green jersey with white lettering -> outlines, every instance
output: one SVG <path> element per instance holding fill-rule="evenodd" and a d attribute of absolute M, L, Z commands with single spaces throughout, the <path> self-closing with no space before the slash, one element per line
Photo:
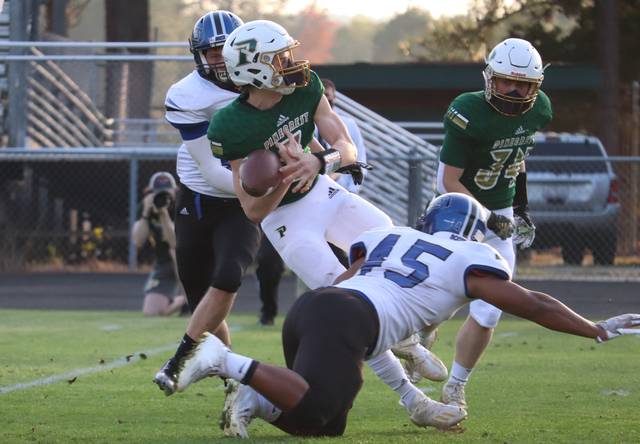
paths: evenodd
<path fill-rule="evenodd" d="M 444 117 L 445 136 L 440 154 L 440 161 L 447 165 L 464 169 L 460 181 L 474 196 L 477 200 L 491 210 L 509 207 L 513 204 L 516 178 L 520 170 L 522 162 L 534 146 L 534 134 L 550 122 L 552 115 L 550 100 L 544 92 L 539 91 L 534 105 L 527 113 L 517 116 L 508 116 L 498 113 L 485 99 L 483 91 L 462 94 L 453 100 Z"/>
<path fill-rule="evenodd" d="M 316 73 L 312 71 L 309 85 L 296 89 L 291 95 L 285 95 L 272 109 L 260 110 L 247 103 L 247 95 L 243 94 L 226 107 L 220 110 L 213 116 L 208 129 L 208 135 L 213 155 L 223 160 L 229 161 L 244 158 L 253 151 L 260 149 L 267 149 L 277 152 L 275 144 L 286 139 L 283 129 L 288 129 L 300 142 L 304 148 L 312 141 L 315 128 L 314 118 L 317 107 L 324 93 L 324 88 Z M 282 200 L 281 205 L 293 202 L 303 197 L 306 193 L 293 193 L 289 190 Z"/>

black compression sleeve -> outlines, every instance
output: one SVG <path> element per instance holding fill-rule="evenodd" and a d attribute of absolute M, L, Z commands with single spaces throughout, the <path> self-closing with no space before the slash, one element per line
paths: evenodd
<path fill-rule="evenodd" d="M 528 205 L 527 186 L 526 172 L 520 172 L 516 178 L 516 185 L 515 194 L 513 202 L 513 207 L 524 207 Z"/>

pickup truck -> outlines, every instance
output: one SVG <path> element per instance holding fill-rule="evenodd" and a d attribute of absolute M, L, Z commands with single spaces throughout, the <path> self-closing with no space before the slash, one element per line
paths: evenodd
<path fill-rule="evenodd" d="M 587 248 L 592 251 L 594 264 L 603 265 L 613 264 L 616 255 L 618 221 L 620 210 L 618 191 L 618 181 L 603 145 L 597 137 L 569 134 L 542 133 L 537 135 L 535 147 L 526 160 L 529 204 L 532 219 L 537 228 L 535 241 L 532 247 L 537 250 L 560 246 L 564 263 L 574 265 L 581 265 Z"/>

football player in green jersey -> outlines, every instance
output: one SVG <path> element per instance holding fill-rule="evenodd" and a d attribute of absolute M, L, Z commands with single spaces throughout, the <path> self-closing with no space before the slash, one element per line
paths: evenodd
<path fill-rule="evenodd" d="M 440 193 L 459 192 L 471 195 L 504 221 L 504 216 L 514 223 L 504 223 L 487 236 L 486 242 L 498 251 L 515 271 L 515 245 L 525 248 L 530 247 L 535 235 L 535 227 L 528 214 L 526 185 L 525 158 L 533 148 L 535 132 L 543 128 L 552 118 L 550 100 L 540 88 L 545 67 L 537 50 L 528 41 L 511 37 L 498 44 L 490 53 L 483 74 L 485 81 L 485 91 L 465 93 L 454 99 L 444 117 L 445 133 L 438 172 L 438 189 Z M 489 342 L 502 312 L 486 302 L 478 300 L 470 303 L 470 314 L 457 335 L 455 356 L 449 380 L 443 388 L 442 401 L 466 408 L 464 388 L 470 374 Z"/>
<path fill-rule="evenodd" d="M 235 191 L 246 214 L 253 222 L 260 222 L 265 234 L 288 266 L 311 289 L 331 285 L 346 270 L 333 253 L 327 241 L 346 251 L 356 237 L 369 229 L 392 226 L 392 222 L 386 214 L 359 196 L 349 192 L 329 177 L 332 172 L 351 173 L 357 183 L 362 179 L 361 165 L 356 162 L 357 152 L 345 126 L 324 97 L 322 83 L 306 61 L 296 61 L 292 52 L 299 44 L 278 24 L 265 20 L 255 20 L 238 28 L 226 39 L 223 54 L 229 77 L 242 91 L 240 97 L 214 115 L 208 130 L 213 155 L 231 163 Z M 239 176 L 240 165 L 250 152 L 262 149 L 277 151 L 285 164 L 281 169 L 283 180 L 279 186 L 262 197 L 252 197 L 242 187 Z M 410 414 L 427 402 L 426 396 L 408 381 L 398 360 L 388 351 L 368 362 L 373 370 L 401 396 L 401 401 Z M 446 367 L 425 348 L 414 342 L 406 347 L 414 353 L 410 357 L 424 369 L 424 376 L 446 377 Z M 321 136 L 331 148 L 325 149 L 312 137 L 316 124 Z M 229 392 L 227 399 L 231 404 L 235 396 Z"/>

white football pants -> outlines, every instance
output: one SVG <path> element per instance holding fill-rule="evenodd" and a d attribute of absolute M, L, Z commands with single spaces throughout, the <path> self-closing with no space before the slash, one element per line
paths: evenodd
<path fill-rule="evenodd" d="M 310 192 L 299 200 L 274 209 L 261 223 L 263 231 L 289 268 L 311 289 L 331 285 L 338 276 L 345 271 L 327 243 L 327 241 L 348 252 L 351 245 L 357 236 L 370 229 L 381 227 L 389 227 L 394 224 L 387 215 L 372 204 L 355 194 L 349 192 L 326 175 L 320 175 L 316 184 Z"/>
<path fill-rule="evenodd" d="M 482 300 L 475 300 L 470 303 L 469 309 L 471 317 L 480 325 L 486 328 L 495 328 L 503 311 Z M 509 265 L 512 273 L 512 280 L 515 274 L 515 263 L 516 261 L 515 248 L 511 237 L 505 240 L 500 239 L 493 231 L 487 230 L 485 243 L 489 244 L 499 252 L 505 259 Z M 496 214 L 508 217 L 513 221 L 513 210 L 511 206 L 500 210 L 493 210 Z"/>

